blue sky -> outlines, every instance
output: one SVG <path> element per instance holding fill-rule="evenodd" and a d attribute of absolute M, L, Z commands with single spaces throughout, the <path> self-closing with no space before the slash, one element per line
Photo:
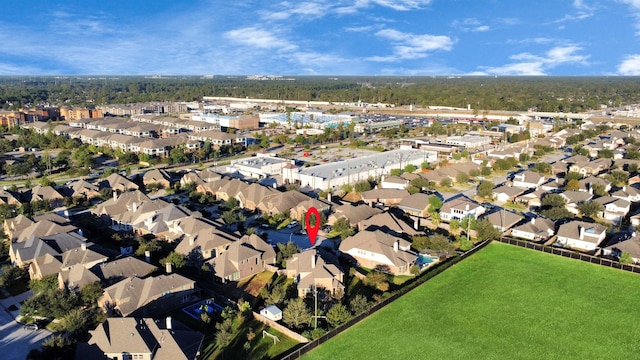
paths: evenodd
<path fill-rule="evenodd" d="M 640 75 L 640 0 L 313 0 L 304 1 L 194 0 L 189 1 L 145 0 L 20 0 L 4 2 L 0 14 L 0 75 L 27 74 L 184 75 L 222 74 L 229 75 L 261 74 L 292 75 Z"/>

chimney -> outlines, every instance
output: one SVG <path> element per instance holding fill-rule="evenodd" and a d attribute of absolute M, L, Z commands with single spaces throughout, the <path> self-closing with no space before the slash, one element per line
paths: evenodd
<path fill-rule="evenodd" d="M 592 196 L 593 192 L 593 189 L 590 185 L 588 191 Z"/>
<path fill-rule="evenodd" d="M 583 226 L 579 226 L 578 229 L 579 227 L 579 239 L 582 240 L 584 239 L 584 236 L 585 230 Z"/>
<path fill-rule="evenodd" d="M 82 241 L 81 245 L 81 249 L 82 251 L 86 251 L 87 250 L 87 246 L 86 241 Z"/>
<path fill-rule="evenodd" d="M 395 240 L 394 243 L 393 248 L 394 246 L 394 252 L 398 252 L 399 248 L 399 240 Z"/>
<path fill-rule="evenodd" d="M 167 274 L 171 274 L 172 272 L 172 264 L 171 262 L 167 262 L 165 265 L 165 270 Z"/>
<path fill-rule="evenodd" d="M 626 185 L 625 185 L 622 187 L 622 191 L 625 192 L 626 192 Z"/>
<path fill-rule="evenodd" d="M 189 236 L 189 245 L 192 246 L 193 246 L 193 245 L 195 241 L 194 237 L 193 236 Z"/>
<path fill-rule="evenodd" d="M 311 267 L 314 269 L 316 266 L 316 254 L 314 253 L 311 257 Z"/>
<path fill-rule="evenodd" d="M 327 197 L 328 202 L 331 203 L 332 195 L 332 193 L 330 192 L 328 192 Z"/>
<path fill-rule="evenodd" d="M 172 319 L 169 315 L 166 319 L 166 329 L 168 330 L 172 330 Z"/>
<path fill-rule="evenodd" d="M 112 191 L 113 199 L 115 201 L 117 200 L 118 196 L 117 191 Z"/>
<path fill-rule="evenodd" d="M 416 217 L 415 221 L 414 222 L 414 228 L 415 230 L 419 230 L 419 217 Z"/>
<path fill-rule="evenodd" d="M 145 253 L 145 261 L 148 263 L 150 263 L 151 259 L 151 254 L 149 250 L 146 250 Z"/>
<path fill-rule="evenodd" d="M 138 203 L 134 202 L 132 204 L 132 211 L 135 212 L 137 211 L 137 204 Z"/>
<path fill-rule="evenodd" d="M 531 220 L 531 224 L 535 225 L 535 217 L 532 217 Z"/>

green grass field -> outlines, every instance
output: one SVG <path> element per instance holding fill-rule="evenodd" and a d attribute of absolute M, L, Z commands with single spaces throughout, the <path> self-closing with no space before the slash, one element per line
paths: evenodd
<path fill-rule="evenodd" d="M 640 296 L 640 275 L 612 269 L 499 243 L 492 243 L 484 249 L 407 294 L 388 306 L 304 356 L 304 360 L 323 359 L 596 359 L 620 359 L 634 357 L 640 350 L 640 312 L 637 307 Z"/>

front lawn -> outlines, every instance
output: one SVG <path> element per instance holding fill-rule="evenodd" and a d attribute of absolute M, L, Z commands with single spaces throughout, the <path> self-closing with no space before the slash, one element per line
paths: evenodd
<path fill-rule="evenodd" d="M 305 355 L 304 359 L 401 359 L 424 358 L 449 359 L 602 359 L 626 358 L 639 351 L 640 313 L 635 311 L 640 285 L 640 277 L 635 274 L 499 243 L 492 243 L 484 249 L 410 292 L 393 303 Z"/>

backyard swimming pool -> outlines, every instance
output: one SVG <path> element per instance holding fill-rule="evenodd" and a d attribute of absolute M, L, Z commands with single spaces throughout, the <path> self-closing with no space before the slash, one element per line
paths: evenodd
<path fill-rule="evenodd" d="M 210 315 L 216 312 L 221 312 L 225 309 L 221 305 L 217 304 L 211 299 L 207 299 L 199 302 L 186 307 L 181 310 L 186 313 L 198 321 L 202 312 L 205 311 Z"/>
<path fill-rule="evenodd" d="M 418 265 L 421 269 L 428 266 L 439 259 L 439 258 L 440 257 L 423 254 L 419 254 L 416 261 L 416 265 Z"/>

